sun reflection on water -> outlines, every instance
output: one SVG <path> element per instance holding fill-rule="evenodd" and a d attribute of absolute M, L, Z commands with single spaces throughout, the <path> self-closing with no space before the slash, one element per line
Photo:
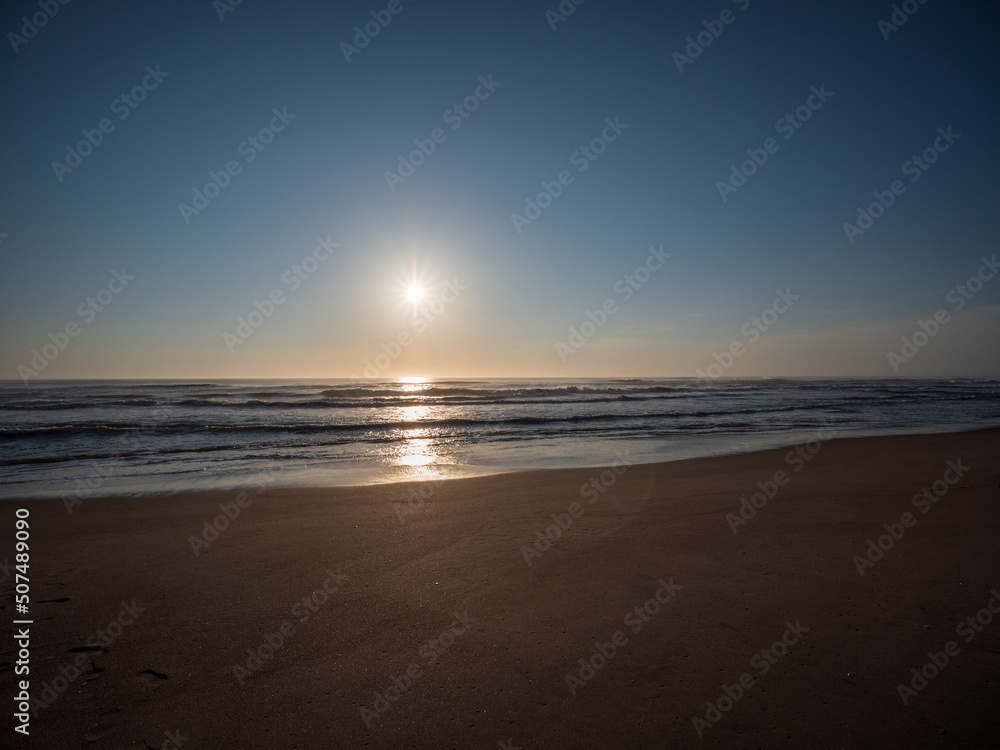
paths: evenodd
<path fill-rule="evenodd" d="M 437 473 L 431 469 L 437 464 L 443 463 L 443 458 L 436 449 L 429 430 L 417 427 L 407 427 L 402 430 L 404 439 L 399 445 L 392 460 L 397 465 L 422 469 L 419 473 L 431 476 Z M 413 423 L 428 420 L 433 416 L 434 408 L 431 404 L 400 407 L 394 417 L 394 421 Z M 402 378 L 398 382 L 403 385 L 403 389 L 416 395 L 427 387 L 429 381 L 424 378 Z"/>
<path fill-rule="evenodd" d="M 406 377 L 397 379 L 396 383 L 401 386 L 400 390 L 407 393 L 416 392 L 423 390 L 430 385 L 430 381 L 426 378 L 422 377 Z"/>

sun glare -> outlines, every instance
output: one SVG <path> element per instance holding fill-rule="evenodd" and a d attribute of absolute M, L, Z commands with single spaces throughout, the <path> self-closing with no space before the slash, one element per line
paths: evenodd
<path fill-rule="evenodd" d="M 407 290 L 407 295 L 410 300 L 414 302 L 418 302 L 423 296 L 423 291 L 422 287 L 418 284 L 414 283 L 409 286 Z"/>

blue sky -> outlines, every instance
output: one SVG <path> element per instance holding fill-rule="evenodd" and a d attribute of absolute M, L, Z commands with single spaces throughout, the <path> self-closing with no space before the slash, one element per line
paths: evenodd
<path fill-rule="evenodd" d="M 8 114 L 0 123 L 2 163 L 3 378 L 359 377 L 369 362 L 380 376 L 692 376 L 741 346 L 724 375 L 1000 375 L 1000 278 L 987 280 L 959 311 L 945 299 L 997 252 L 999 222 L 996 9 L 928 1 L 885 39 L 877 21 L 891 19 L 891 3 L 777 4 L 757 0 L 614 4 L 588 0 L 553 27 L 545 14 L 559 2 L 466 3 L 384 2 L 244 2 L 223 15 L 210 1 L 168 4 L 68 3 L 25 43 L 12 38 L 41 6 L 21 1 L 5 5 L 0 68 Z M 907 188 L 864 234 L 849 242 L 843 226 L 897 179 Z M 511 218 L 565 169 L 573 181 L 520 233 Z M 721 199 L 718 184 L 770 137 L 779 146 L 739 189 Z M 113 127 L 78 167 L 57 176 L 53 166 L 106 117 Z M 438 128 L 442 143 L 393 190 L 385 176 Z M 915 182 L 902 170 L 949 126 L 959 136 Z M 178 209 L 233 160 L 239 170 L 197 216 Z M 832 93 L 786 141 L 774 125 L 823 86 Z M 614 287 L 660 247 L 671 256 L 625 301 Z M 773 304 L 779 288 L 799 298 L 753 341 L 740 330 Z M 627 126 L 583 172 L 576 152 L 607 132 L 607 118 Z M 227 338 L 276 289 L 284 300 L 238 344 Z M 374 15 L 392 19 L 348 63 L 342 49 Z M 134 278 L 93 315 L 78 312 L 124 268 Z M 721 33 L 679 72 L 675 59 L 707 23 Z M 911 337 L 942 308 L 948 320 L 909 357 L 900 338 Z M 480 98 L 457 130 L 445 112 L 479 90 Z M 258 152 L 243 142 L 273 122 L 284 127 Z M 124 119 L 120 97 L 145 81 L 150 88 Z M 568 343 L 608 298 L 617 311 Z M 311 256 L 313 270 L 292 287 L 285 274 Z M 425 299 L 415 305 L 403 292 L 416 279 Z M 317 237 L 339 247 L 317 262 Z M 450 282 L 463 290 L 430 310 Z M 891 351 L 908 360 L 892 368 Z"/>

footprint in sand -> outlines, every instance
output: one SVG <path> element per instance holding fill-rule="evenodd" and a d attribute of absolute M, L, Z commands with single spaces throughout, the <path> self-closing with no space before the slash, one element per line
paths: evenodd
<path fill-rule="evenodd" d="M 94 647 L 90 646 L 81 646 L 69 649 L 66 653 L 94 653 L 98 655 L 106 653 L 106 648 L 99 646 Z"/>
<path fill-rule="evenodd" d="M 169 675 L 151 670 L 146 670 L 137 675 L 138 679 L 148 686 L 153 687 L 160 685 L 164 682 L 169 679 Z"/>
<path fill-rule="evenodd" d="M 86 733 L 85 737 L 88 742 L 95 742 L 104 737 L 114 729 L 114 725 L 111 723 L 111 719 L 120 712 L 120 709 L 114 709 L 101 715 L 98 719 L 98 723 Z"/>
<path fill-rule="evenodd" d="M 103 725 L 92 728 L 85 735 L 85 739 L 89 742 L 96 742 L 112 731 L 114 727 L 111 725 Z"/>
<path fill-rule="evenodd" d="M 66 653 L 92 653 L 96 658 L 108 652 L 106 649 L 100 646 L 81 646 L 68 649 Z M 106 670 L 100 667 L 92 661 L 90 663 L 90 671 L 82 674 L 83 678 L 81 685 L 86 685 Z"/>
<path fill-rule="evenodd" d="M 82 676 L 85 678 L 80 685 L 86 685 L 105 671 L 104 668 L 98 667 L 94 662 L 90 662 L 90 671 Z"/>

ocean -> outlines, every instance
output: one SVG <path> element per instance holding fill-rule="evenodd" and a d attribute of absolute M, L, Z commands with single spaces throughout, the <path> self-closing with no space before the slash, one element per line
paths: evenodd
<path fill-rule="evenodd" d="M 53 381 L 0 383 L 1 498 L 16 499 L 165 495 L 183 491 L 264 486 L 330 486 L 471 476 L 527 469 L 611 465 L 626 455 L 631 464 L 728 454 L 799 444 L 820 435 L 847 436 L 949 431 L 1000 425 L 1000 379 L 735 379 L 712 381 L 689 379 L 602 379 L 598 380 L 214 381 Z"/>

